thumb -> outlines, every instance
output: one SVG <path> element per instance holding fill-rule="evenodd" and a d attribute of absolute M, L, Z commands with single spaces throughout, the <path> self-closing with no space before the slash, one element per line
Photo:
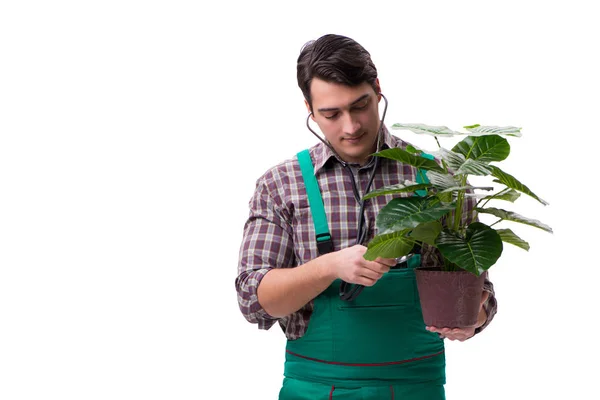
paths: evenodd
<path fill-rule="evenodd" d="M 489 297 L 489 292 L 485 291 L 484 291 L 482 295 L 481 301 L 480 303 L 480 307 L 482 307 L 485 303 Z"/>

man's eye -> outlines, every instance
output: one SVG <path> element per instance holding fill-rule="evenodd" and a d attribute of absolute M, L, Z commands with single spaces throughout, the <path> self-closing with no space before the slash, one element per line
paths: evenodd
<path fill-rule="evenodd" d="M 368 104 L 368 101 L 367 100 L 366 102 L 359 104 L 354 107 L 354 109 L 358 110 L 362 110 L 366 108 L 367 108 Z"/>
<path fill-rule="evenodd" d="M 334 113 L 336 114 L 329 115 L 325 115 L 325 118 L 328 119 L 333 119 L 337 118 L 338 114 L 339 113 Z"/>

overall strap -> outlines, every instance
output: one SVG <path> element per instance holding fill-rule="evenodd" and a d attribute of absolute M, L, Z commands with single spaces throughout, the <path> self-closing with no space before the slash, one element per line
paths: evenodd
<path fill-rule="evenodd" d="M 427 170 L 422 169 L 418 169 L 416 180 L 418 184 L 426 183 L 430 183 L 428 178 L 426 175 Z M 431 160 L 435 160 L 434 156 L 427 153 L 422 152 L 421 157 Z M 427 191 L 424 189 L 420 190 L 415 191 L 415 192 L 418 196 L 423 197 L 427 194 Z"/>
<path fill-rule="evenodd" d="M 314 172 L 314 167 L 310 155 L 309 150 L 303 150 L 297 154 L 302 174 L 306 189 L 314 225 L 316 236 L 317 246 L 320 256 L 333 251 L 333 242 L 329 231 L 323 202 L 321 194 Z"/>

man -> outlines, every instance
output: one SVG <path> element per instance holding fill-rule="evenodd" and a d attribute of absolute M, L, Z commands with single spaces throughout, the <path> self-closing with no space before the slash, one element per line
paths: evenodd
<path fill-rule="evenodd" d="M 392 197 L 383 195 L 363 202 L 365 192 L 408 180 L 415 181 L 417 172 L 413 167 L 390 160 L 371 157 L 374 152 L 389 147 L 406 147 L 407 143 L 389 134 L 380 118 L 378 106 L 382 98 L 377 72 L 368 52 L 352 39 L 337 35 L 326 35 L 303 46 L 297 65 L 298 84 L 304 95 L 310 119 L 319 126 L 326 140 L 310 148 L 311 173 L 304 177 L 297 157 L 285 161 L 267 171 L 257 182 L 256 190 L 250 202 L 250 215 L 245 226 L 236 285 L 240 308 L 247 320 L 266 330 L 278 321 L 287 338 L 285 376 L 279 399 L 356 398 L 383 399 L 444 399 L 445 363 L 442 338 L 465 341 L 488 325 L 497 310 L 492 284 L 487 279 L 477 325 L 467 328 L 425 327 L 415 295 L 414 272 L 409 268 L 396 268 L 396 259 L 365 260 L 366 244 L 375 234 L 375 216 Z M 331 238 L 331 248 L 322 247 L 316 239 L 314 200 L 309 201 L 307 180 L 313 172 L 319 187 Z M 365 291 L 351 301 L 340 299 L 340 282 L 365 286 Z M 423 248 L 422 264 L 437 265 L 435 248 Z"/>

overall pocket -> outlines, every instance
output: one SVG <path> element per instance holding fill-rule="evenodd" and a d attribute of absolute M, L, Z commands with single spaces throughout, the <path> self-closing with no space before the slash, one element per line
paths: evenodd
<path fill-rule="evenodd" d="M 414 307 L 418 299 L 414 274 L 414 270 L 410 269 L 391 269 L 388 273 L 384 274 L 372 287 L 365 287 L 357 298 L 349 302 L 340 300 L 338 304 L 338 309 L 343 309 L 367 307 Z"/>

